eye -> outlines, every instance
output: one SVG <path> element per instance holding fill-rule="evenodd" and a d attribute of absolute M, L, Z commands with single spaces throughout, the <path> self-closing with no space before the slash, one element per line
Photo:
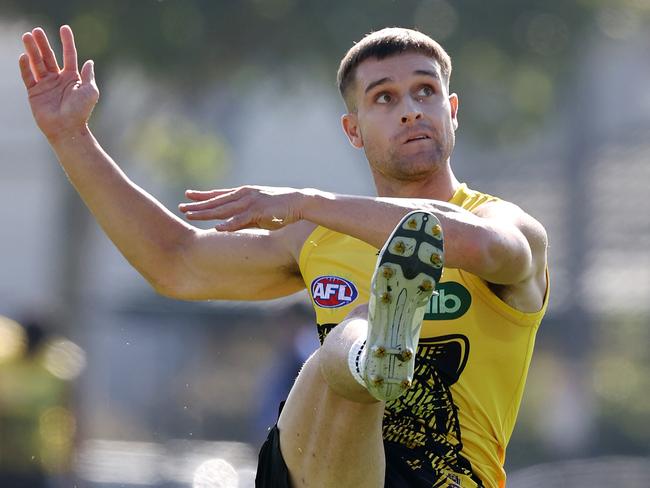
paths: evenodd
<path fill-rule="evenodd" d="M 432 87 L 428 85 L 424 85 L 417 91 L 416 96 L 419 97 L 427 97 L 431 96 L 435 93 L 433 88 Z"/>
<path fill-rule="evenodd" d="M 389 104 L 393 99 L 391 95 L 389 93 L 383 92 L 378 95 L 375 99 L 376 103 L 383 104 Z"/>

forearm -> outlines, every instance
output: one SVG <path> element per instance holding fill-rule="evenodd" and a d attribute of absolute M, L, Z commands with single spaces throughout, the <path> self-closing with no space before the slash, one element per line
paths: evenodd
<path fill-rule="evenodd" d="M 521 209 L 505 202 L 492 202 L 481 205 L 472 212 L 447 202 L 427 199 L 361 197 L 335 194 L 312 189 L 304 189 L 246 186 L 234 189 L 214 190 L 201 192 L 191 191 L 186 194 L 195 202 L 180 205 L 181 210 L 192 220 L 227 219 L 216 226 L 221 231 L 234 231 L 250 227 L 257 227 L 274 230 L 302 219 L 354 237 L 370 244 L 377 248 L 381 248 L 397 223 L 410 211 L 418 209 L 433 213 L 440 220 L 445 238 L 445 267 L 462 269 L 493 283 L 514 285 L 530 275 L 532 259 L 530 245 L 520 228 L 526 227 L 523 223 L 531 219 Z"/>
<path fill-rule="evenodd" d="M 193 228 L 176 217 L 150 195 L 131 181 L 101 147 L 89 130 L 84 129 L 73 135 L 68 135 L 58 140 L 50 142 L 63 168 L 71 182 L 102 228 L 130 263 L 156 288 L 165 288 L 165 279 L 171 275 L 171 268 L 185 240 L 193 234 Z"/>
<path fill-rule="evenodd" d="M 306 196 L 301 217 L 308 220 L 341 233 L 353 236 L 378 248 L 382 247 L 395 226 L 405 214 L 413 210 L 422 209 L 431 212 L 437 216 L 441 223 L 445 237 L 445 266 L 452 268 L 459 268 L 476 273 L 480 272 L 484 265 L 486 246 L 491 230 L 486 222 L 470 212 L 455 205 L 440 201 L 420 199 L 365 197 L 346 195 L 341 195 L 309 189 L 305 191 Z"/>

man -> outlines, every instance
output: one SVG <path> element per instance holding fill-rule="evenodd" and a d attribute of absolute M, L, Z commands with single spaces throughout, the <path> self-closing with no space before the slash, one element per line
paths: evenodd
<path fill-rule="evenodd" d="M 35 120 L 48 139 L 70 179 L 105 231 L 126 257 L 161 294 L 182 299 L 267 299 L 294 293 L 308 285 L 324 343 L 301 369 L 278 421 L 261 452 L 257 484 L 266 487 L 357 487 L 504 486 L 504 453 L 518 411 L 536 332 L 547 304 L 546 233 L 538 222 L 514 205 L 467 188 L 455 178 L 449 164 L 457 126 L 458 96 L 449 93 L 450 58 L 438 44 L 421 33 L 404 29 L 386 29 L 367 36 L 347 53 L 339 70 L 339 86 L 349 111 L 341 120 L 351 144 L 365 150 L 379 196 L 375 198 L 338 195 L 319 191 L 250 186 L 205 192 L 187 191 L 192 202 L 180 206 L 190 220 L 223 219 L 213 230 L 199 230 L 182 222 L 129 180 L 97 143 L 86 124 L 98 97 L 91 60 L 78 71 L 72 30 L 61 27 L 64 67 L 60 70 L 43 30 L 37 28 L 23 36 L 26 52 L 19 61 Z M 436 297 L 423 305 L 420 298 L 438 284 L 443 232 L 445 272 Z M 425 315 L 417 351 L 408 346 L 418 341 L 421 314 Z M 359 305 L 370 300 L 370 320 Z M 379 266 L 375 269 L 376 249 L 381 247 Z"/>

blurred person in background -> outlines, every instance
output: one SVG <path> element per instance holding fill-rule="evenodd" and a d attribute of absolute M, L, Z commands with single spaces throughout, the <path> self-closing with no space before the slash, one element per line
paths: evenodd
<path fill-rule="evenodd" d="M 103 229 L 135 268 L 163 295 L 181 299 L 259 300 L 279 297 L 309 288 L 323 346 L 305 362 L 277 422 L 261 451 L 256 484 L 263 487 L 316 486 L 366 487 L 505 486 L 505 450 L 517 416 L 537 330 L 548 303 L 546 233 L 541 224 L 513 204 L 468 188 L 456 179 L 449 165 L 458 123 L 458 96 L 449 93 L 450 57 L 436 42 L 421 33 L 405 29 L 385 29 L 367 36 L 346 53 L 339 70 L 339 88 L 349 111 L 342 119 L 344 130 L 353 146 L 365 149 L 379 198 L 361 197 L 287 188 L 253 187 L 186 193 L 193 202 L 180 207 L 193 220 L 227 219 L 211 230 L 200 230 L 183 222 L 126 177 L 91 134 L 87 122 L 99 96 L 92 61 L 87 61 L 79 72 L 72 30 L 66 25 L 60 31 L 63 48 L 63 69 L 59 65 L 42 28 L 23 34 L 25 51 L 19 62 L 34 118 L 53 148 L 65 172 Z M 401 263 L 374 275 L 389 290 L 380 296 L 371 283 L 378 252 L 390 237 L 391 248 L 383 247 L 380 257 L 399 254 L 418 271 L 442 267 L 442 236 L 445 232 L 445 275 L 437 296 L 425 303 L 416 303 L 414 281 L 404 276 L 392 283 L 392 272 L 403 273 Z M 385 348 L 375 341 L 379 335 L 397 333 L 408 342 L 416 343 L 423 323 L 418 350 Z M 379 363 L 413 372 L 399 381 L 365 373 Z M 393 284 L 395 297 L 407 293 L 405 325 L 388 317 L 400 317 L 390 293 Z M 429 263 L 421 256 L 394 238 L 412 239 L 418 250 L 427 244 L 434 250 Z M 431 272 L 428 286 L 421 282 L 419 290 L 430 294 L 440 275 Z M 367 321 L 368 309 L 356 306 L 370 301 L 370 316 L 382 319 Z M 373 314 L 385 303 L 390 313 Z"/>
<path fill-rule="evenodd" d="M 8 318 L 0 316 L 0 487 L 5 488 L 34 488 L 50 486 L 53 480 L 61 480 L 70 475 L 76 425 L 74 416 L 70 408 L 71 398 L 71 381 L 79 372 L 80 349 L 71 342 L 53 335 L 51 327 L 39 320 L 25 320 L 22 325 Z"/>

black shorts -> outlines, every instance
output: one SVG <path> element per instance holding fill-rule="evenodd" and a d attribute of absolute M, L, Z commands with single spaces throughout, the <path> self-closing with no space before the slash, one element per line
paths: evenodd
<path fill-rule="evenodd" d="M 386 458 L 386 467 L 385 488 L 429 488 L 437 482 L 433 473 L 422 470 L 414 471 L 406 464 L 405 457 L 409 454 L 407 449 L 398 444 L 385 442 L 384 446 Z M 269 434 L 260 451 L 255 486 L 257 488 L 291 488 L 287 466 L 280 451 L 279 432 L 276 425 L 270 430 Z"/>
<path fill-rule="evenodd" d="M 288 469 L 282 455 L 279 442 L 280 435 L 276 424 L 270 431 L 268 436 L 261 448 L 259 454 L 257 472 L 255 482 L 255 488 L 290 488 Z"/>

